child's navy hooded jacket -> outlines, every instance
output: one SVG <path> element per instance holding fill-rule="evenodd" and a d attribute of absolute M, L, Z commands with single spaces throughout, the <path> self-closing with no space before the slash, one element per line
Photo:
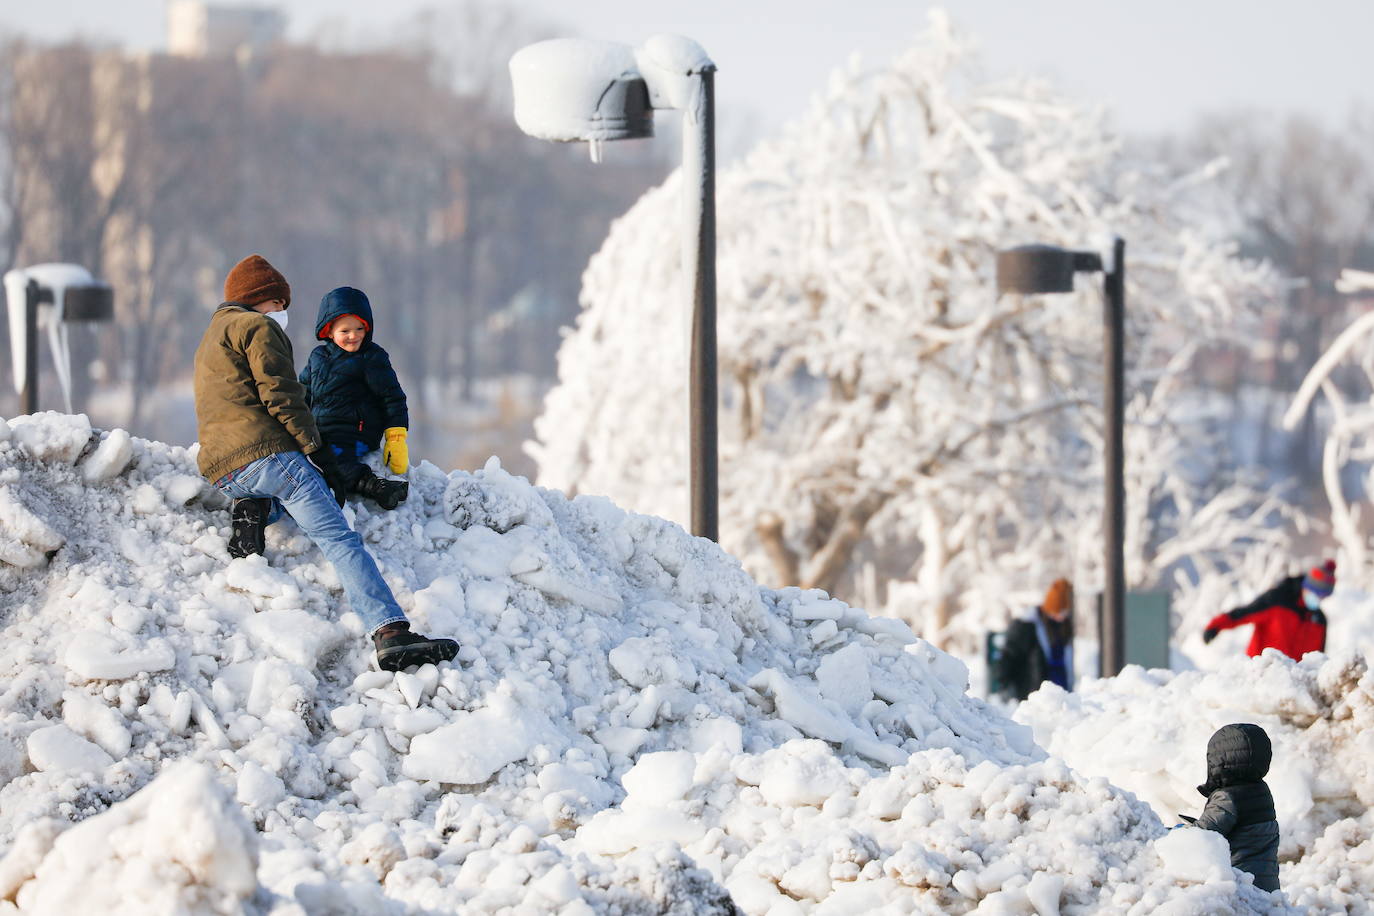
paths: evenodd
<path fill-rule="evenodd" d="M 1256 887 L 1268 891 L 1279 890 L 1278 849 L 1280 836 L 1272 794 L 1263 779 L 1269 768 L 1272 756 L 1271 742 L 1262 727 L 1252 724 L 1233 724 L 1222 727 L 1210 739 L 1207 750 L 1207 782 L 1197 789 L 1208 798 L 1203 812 L 1195 821 L 1196 826 L 1220 832 L 1229 842 L 1232 866 L 1253 874 Z"/>
<path fill-rule="evenodd" d="M 373 341 L 375 325 L 369 300 L 362 291 L 349 287 L 341 287 L 330 291 L 321 300 L 315 330 L 317 339 L 330 323 L 347 314 L 357 315 L 367 323 L 364 341 L 357 352 L 349 353 L 327 339 L 313 350 L 299 378 L 322 438 L 333 445 L 361 441 L 369 451 L 379 448 L 384 429 L 409 426 L 406 397 L 385 350 Z"/>

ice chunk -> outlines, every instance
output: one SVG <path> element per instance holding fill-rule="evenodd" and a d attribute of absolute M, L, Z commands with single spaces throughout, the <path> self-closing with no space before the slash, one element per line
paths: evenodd
<path fill-rule="evenodd" d="M 64 654 L 64 664 L 71 673 L 84 680 L 120 680 L 135 677 L 140 674 L 170 669 L 176 662 L 175 652 L 164 639 L 153 639 L 140 648 L 124 649 L 113 639 L 99 632 L 87 630 L 74 635 Z"/>
<path fill-rule="evenodd" d="M 1037 871 L 1031 878 L 1025 892 L 1029 901 L 1036 911 L 1037 916 L 1060 916 L 1060 906 L 1062 890 L 1065 882 L 1063 876 Z"/>
<path fill-rule="evenodd" d="M 355 703 L 334 708 L 329 714 L 330 721 L 339 732 L 344 735 L 352 734 L 361 727 L 367 713 L 367 707 L 359 703 Z"/>
<path fill-rule="evenodd" d="M 299 596 L 299 588 L 289 574 L 268 564 L 264 557 L 256 555 L 231 560 L 225 572 L 225 581 L 229 587 L 265 598 L 294 597 Z"/>
<path fill-rule="evenodd" d="M 715 716 L 692 723 L 690 730 L 690 749 L 699 754 L 703 754 L 715 747 L 723 747 L 733 755 L 741 754 L 743 745 L 743 730 L 738 722 L 723 717 Z"/>
<path fill-rule="evenodd" d="M 294 711 L 308 707 L 316 695 L 317 679 L 301 666 L 277 659 L 265 659 L 253 667 L 250 685 L 246 691 L 246 709 L 252 715 L 264 717 L 274 710 Z"/>
<path fill-rule="evenodd" d="M 682 799 L 692 787 L 695 764 L 695 755 L 687 751 L 663 751 L 644 755 L 622 777 L 622 785 L 637 804 L 661 805 Z"/>
<path fill-rule="evenodd" d="M 812 590 L 805 593 L 791 608 L 791 614 L 794 620 L 805 622 L 821 620 L 840 621 L 844 616 L 846 605 L 839 601 L 831 598 L 822 591 Z"/>
<path fill-rule="evenodd" d="M 199 497 L 205 489 L 206 483 L 203 477 L 186 474 L 180 474 L 163 478 L 163 490 L 167 504 L 171 506 L 183 506 L 187 505 Z"/>
<path fill-rule="evenodd" d="M 14 418 L 9 422 L 13 441 L 36 460 L 74 465 L 93 434 L 88 419 L 84 414 L 67 414 L 48 411 Z"/>
<path fill-rule="evenodd" d="M 339 850 L 340 860 L 346 864 L 363 866 L 374 872 L 380 880 L 384 878 L 396 864 L 406 857 L 406 851 L 398 835 L 386 823 L 372 823 Z"/>
<path fill-rule="evenodd" d="M 890 765 L 898 765 L 906 761 L 908 755 L 898 747 L 878 741 L 874 733 L 865 731 L 846 718 L 838 708 L 831 708 L 820 697 L 775 669 L 767 668 L 755 675 L 747 684 L 754 689 L 771 694 L 776 704 L 778 715 L 808 736 L 846 745 L 869 759 Z"/>
<path fill-rule="evenodd" d="M 128 503 L 135 513 L 142 515 L 152 515 L 165 510 L 165 505 L 161 493 L 154 487 L 146 483 L 140 485 L 134 489 L 129 499 Z"/>
<path fill-rule="evenodd" d="M 489 528 L 479 526 L 468 528 L 460 534 L 452 548 L 453 552 L 473 574 L 486 578 L 497 578 L 507 576 L 511 563 L 520 551 L 520 546 L 514 539 L 505 537 Z"/>
<path fill-rule="evenodd" d="M 526 551 L 519 554 L 511 561 L 510 573 L 513 578 L 538 589 L 549 597 L 560 599 L 601 614 L 610 615 L 618 613 L 623 605 L 618 596 L 606 593 L 587 584 L 574 581 L 565 573 L 561 573 L 553 569 L 546 557 Z"/>
<path fill-rule="evenodd" d="M 299 609 L 281 609 L 262 612 L 251 618 L 245 626 L 245 630 L 258 648 L 308 670 L 315 669 L 321 656 L 336 647 L 347 635 L 341 626 Z"/>
<path fill-rule="evenodd" d="M 9 537 L 4 531 L 0 529 L 0 562 L 23 569 L 34 569 L 44 566 L 47 562 L 47 553 Z"/>
<path fill-rule="evenodd" d="M 268 809 L 273 807 L 285 797 L 286 791 L 285 786 L 281 779 L 254 762 L 250 761 L 243 766 L 238 775 L 235 798 L 240 803 L 251 808 Z"/>
<path fill-rule="evenodd" d="M 851 717 L 855 717 L 867 702 L 873 699 L 868 661 L 863 647 L 856 643 L 851 643 L 824 658 L 818 667 L 816 677 L 822 696 L 840 705 Z"/>
<path fill-rule="evenodd" d="M 482 784 L 505 765 L 525 758 L 533 746 L 552 730 L 552 725 L 541 712 L 520 707 L 507 697 L 497 696 L 490 707 L 471 712 L 461 712 L 453 723 L 413 738 L 402 766 L 403 775 L 414 779 L 466 785 Z"/>
<path fill-rule="evenodd" d="M 52 725 L 29 734 L 27 745 L 29 759 L 34 768 L 41 772 L 77 772 L 98 773 L 114 762 L 112 757 L 98 746 L 80 736 L 64 725 Z"/>
<path fill-rule="evenodd" d="M 132 441 L 129 433 L 123 429 L 113 429 L 107 434 L 96 449 L 92 452 L 81 465 L 82 480 L 88 484 L 94 484 L 111 479 L 123 473 L 127 468 L 133 457 Z"/>
<path fill-rule="evenodd" d="M 701 819 L 689 817 L 681 811 L 668 808 L 638 807 L 603 810 L 576 831 L 576 839 L 592 851 L 603 854 L 618 854 L 637 848 L 650 847 L 666 843 L 689 844 L 700 838 L 708 829 Z"/>
<path fill-rule="evenodd" d="M 44 552 L 55 551 L 64 545 L 65 538 L 24 504 L 10 486 L 0 486 L 0 528 L 5 532 L 5 536 Z"/>
<path fill-rule="evenodd" d="M 628 683 L 636 687 L 643 688 L 654 684 L 677 685 L 690 689 L 696 686 L 698 678 L 697 671 L 690 661 L 679 656 L 671 645 L 655 638 L 632 637 L 610 651 L 608 658 L 611 667 Z"/>
<path fill-rule="evenodd" d="M 127 755 L 131 746 L 132 738 L 125 719 L 118 711 L 78 690 L 70 689 L 63 693 L 63 720 L 73 730 L 95 743 L 115 759 L 120 759 Z"/>
<path fill-rule="evenodd" d="M 648 729 L 622 726 L 610 726 L 595 730 L 594 736 L 598 743 L 602 745 L 609 754 L 617 754 L 628 758 L 634 755 L 649 737 Z"/>
<path fill-rule="evenodd" d="M 558 864 L 530 883 L 531 889 L 541 896 L 551 911 L 581 899 L 580 885 L 567 865 Z"/>
<path fill-rule="evenodd" d="M 1226 839 L 1218 832 L 1192 827 L 1179 827 L 1155 841 L 1154 847 L 1163 863 L 1165 872 L 1179 883 L 1208 883 L 1234 880 L 1230 863 L 1230 851 Z"/>
<path fill-rule="evenodd" d="M 416 708 L 424 691 L 424 684 L 417 676 L 403 672 L 397 672 L 395 676 L 395 683 L 407 704 L 412 710 Z"/>
<path fill-rule="evenodd" d="M 439 711 L 429 708 L 424 708 L 415 710 L 407 710 L 396 714 L 394 724 L 397 733 L 405 737 L 410 738 L 432 731 L 445 723 L 446 719 Z"/>
<path fill-rule="evenodd" d="M 845 768 L 823 743 L 813 740 L 798 739 L 788 742 L 781 747 L 764 755 L 764 772 L 759 784 L 760 791 L 771 804 L 789 807 L 804 805 L 819 805 L 848 785 Z"/>
<path fill-rule="evenodd" d="M 147 620 L 147 611 L 127 604 L 122 604 L 115 607 L 111 612 L 111 622 L 119 629 L 132 634 L 141 630 Z"/>

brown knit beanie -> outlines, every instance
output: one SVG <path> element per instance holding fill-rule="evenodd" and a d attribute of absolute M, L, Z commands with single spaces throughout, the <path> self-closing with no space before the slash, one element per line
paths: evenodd
<path fill-rule="evenodd" d="M 1066 579 L 1062 578 L 1054 581 L 1048 590 L 1042 604 L 1042 608 L 1046 615 L 1056 619 L 1060 619 L 1072 611 L 1073 601 L 1072 584 Z"/>
<path fill-rule="evenodd" d="M 291 296 L 289 283 L 262 255 L 252 254 L 236 264 L 227 275 L 224 285 L 224 301 L 240 303 L 249 307 L 273 299 L 283 299 L 289 308 Z"/>

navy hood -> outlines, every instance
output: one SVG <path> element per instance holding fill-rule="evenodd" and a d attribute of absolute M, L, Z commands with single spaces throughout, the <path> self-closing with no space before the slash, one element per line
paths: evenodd
<path fill-rule="evenodd" d="M 345 286 L 334 289 L 325 294 L 320 303 L 314 334 L 317 339 L 328 339 L 320 337 L 324 328 L 335 320 L 347 314 L 357 315 L 367 323 L 367 329 L 364 340 L 364 345 L 372 342 L 375 326 L 371 305 L 365 293 L 355 288 Z"/>
<path fill-rule="evenodd" d="M 1272 758 L 1272 747 L 1270 739 L 1262 727 L 1247 723 L 1226 725 L 1217 731 L 1209 741 L 1207 749 L 1207 782 L 1198 788 L 1201 794 L 1207 795 L 1221 787 L 1262 781 L 1270 766 Z"/>

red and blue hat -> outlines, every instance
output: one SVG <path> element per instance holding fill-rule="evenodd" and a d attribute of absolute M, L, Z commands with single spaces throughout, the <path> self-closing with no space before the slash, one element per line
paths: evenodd
<path fill-rule="evenodd" d="M 1323 598 L 1328 597 L 1334 589 L 1336 563 L 1328 559 L 1321 564 L 1312 568 L 1306 575 L 1303 582 L 1303 588 L 1313 592 Z"/>

